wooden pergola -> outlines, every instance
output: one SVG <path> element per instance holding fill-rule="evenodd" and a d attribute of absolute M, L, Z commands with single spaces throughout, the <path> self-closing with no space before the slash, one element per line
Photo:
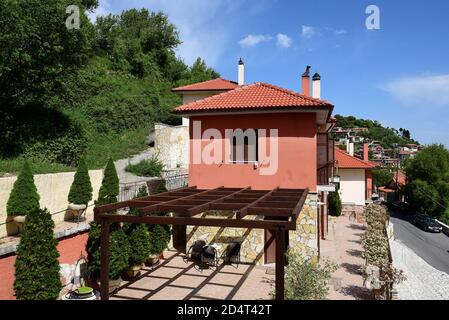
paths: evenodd
<path fill-rule="evenodd" d="M 284 300 L 284 279 L 286 231 L 296 230 L 296 222 L 306 200 L 309 189 L 288 189 L 276 188 L 272 190 L 253 190 L 249 187 L 245 188 L 229 188 L 221 187 L 210 190 L 205 190 L 194 187 L 184 188 L 127 201 L 96 207 L 94 211 L 94 220 L 101 223 L 101 264 L 100 273 L 101 287 L 100 291 L 102 300 L 109 300 L 109 256 L 110 224 L 119 222 L 170 225 L 199 226 L 209 226 L 239 228 L 264 229 L 270 230 L 275 236 L 276 248 L 275 278 L 276 300 Z M 209 211 L 236 212 L 235 218 L 206 218 L 197 215 Z M 126 215 L 111 213 L 124 208 L 138 208 L 139 215 Z M 169 216 L 151 215 L 160 212 L 174 212 L 177 216 Z"/>

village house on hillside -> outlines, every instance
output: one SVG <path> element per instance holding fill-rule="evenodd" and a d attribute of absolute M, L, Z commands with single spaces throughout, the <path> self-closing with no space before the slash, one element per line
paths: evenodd
<path fill-rule="evenodd" d="M 333 125 L 331 114 L 333 107 L 330 103 L 321 99 L 320 77 L 317 73 L 313 78 L 313 94 L 311 95 L 310 77 L 308 69 L 302 76 L 302 94 L 264 83 L 243 84 L 244 64 L 239 61 L 239 83 L 223 79 L 217 79 L 174 89 L 182 94 L 184 104 L 174 111 L 184 117 L 183 123 L 189 121 L 190 139 L 189 186 L 195 186 L 202 189 L 213 189 L 221 186 L 236 188 L 249 187 L 254 190 L 291 189 L 310 189 L 309 197 L 298 221 L 297 231 L 291 233 L 288 241 L 290 245 L 300 247 L 308 256 L 318 255 L 318 233 L 320 220 L 327 220 L 327 210 L 325 205 L 317 205 L 325 202 L 326 197 L 325 192 L 319 192 L 319 182 L 327 186 L 332 173 L 333 153 L 329 141 L 328 133 Z M 274 250 L 275 244 L 269 231 L 239 229 L 199 228 L 188 227 L 184 229 L 177 229 L 174 235 L 176 248 L 184 248 L 198 239 L 217 242 L 242 241 L 242 261 L 254 263 L 274 263 Z M 260 135 L 253 146 L 249 144 L 246 135 L 244 141 L 229 139 L 230 150 L 225 150 L 225 130 L 256 129 L 256 134 L 266 129 L 267 138 L 273 129 L 278 131 L 277 151 L 271 144 L 267 148 L 278 153 L 278 162 L 276 170 L 273 174 L 265 175 L 261 172 L 270 165 Z M 222 136 L 221 160 L 210 164 L 194 160 L 208 145 L 210 137 L 203 136 L 209 130 L 217 130 Z M 236 159 L 236 151 L 241 146 L 243 150 L 243 159 Z M 327 172 L 325 177 L 319 177 L 318 168 Z M 200 139 L 199 149 L 195 150 L 194 142 Z M 195 126 L 199 126 L 198 137 L 194 131 Z"/>

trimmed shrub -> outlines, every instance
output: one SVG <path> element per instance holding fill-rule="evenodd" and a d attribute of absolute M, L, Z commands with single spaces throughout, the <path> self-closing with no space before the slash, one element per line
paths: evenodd
<path fill-rule="evenodd" d="M 115 280 L 119 278 L 123 272 L 128 266 L 128 262 L 130 258 L 131 248 L 127 236 L 124 231 L 124 230 L 120 228 L 111 232 L 110 245 L 110 266 L 109 275 L 110 279 Z"/>
<path fill-rule="evenodd" d="M 128 239 L 130 246 L 130 250 L 129 265 L 131 266 L 141 264 L 147 260 L 151 252 L 151 241 L 150 234 L 146 225 L 140 224 L 141 225 L 136 225 L 129 229 Z"/>
<path fill-rule="evenodd" d="M 133 198 L 136 199 L 148 196 L 147 188 L 145 185 L 140 187 L 136 196 L 136 197 Z M 138 215 L 139 211 L 138 208 L 130 208 L 129 213 L 127 214 L 134 215 Z"/>
<path fill-rule="evenodd" d="M 39 208 L 39 200 L 40 198 L 36 187 L 34 183 L 34 178 L 30 167 L 28 161 L 25 161 L 22 169 L 15 182 L 7 203 L 7 213 L 9 216 L 26 215 L 30 212 L 34 210 Z"/>
<path fill-rule="evenodd" d="M 112 280 L 118 279 L 123 271 L 127 268 L 131 249 L 126 235 L 123 229 L 119 228 L 115 225 L 111 225 L 110 243 L 109 247 L 110 255 L 109 278 Z M 98 279 L 100 275 L 100 259 L 101 225 L 96 222 L 91 222 L 88 240 L 86 246 L 86 250 L 88 254 L 88 268 L 93 279 Z"/>
<path fill-rule="evenodd" d="M 15 277 L 14 288 L 16 296 L 18 300 L 53 300 L 57 299 L 62 286 L 60 281 L 57 242 L 53 235 L 54 223 L 48 210 L 35 209 L 28 213 L 21 239 L 17 249 L 17 258 L 15 264 Z"/>
<path fill-rule="evenodd" d="M 340 216 L 342 212 L 342 203 L 338 189 L 334 192 L 329 193 L 328 197 L 328 201 L 329 213 L 334 216 Z"/>
<path fill-rule="evenodd" d="M 86 163 L 83 158 L 80 162 L 74 177 L 74 180 L 71 186 L 68 197 L 68 202 L 76 204 L 85 204 L 87 205 L 92 198 L 92 193 L 93 191 Z"/>
<path fill-rule="evenodd" d="M 119 180 L 113 160 L 110 158 L 108 162 L 104 171 L 104 176 L 102 182 L 102 186 L 100 187 L 98 199 L 96 202 L 96 205 L 103 205 L 117 202 L 117 198 L 119 194 Z"/>
<path fill-rule="evenodd" d="M 170 232 L 168 232 L 166 226 L 160 225 L 150 225 L 149 229 L 150 235 L 151 250 L 151 254 L 161 254 L 168 246 L 168 244 L 170 240 Z"/>
<path fill-rule="evenodd" d="M 329 260 L 323 260 L 319 263 L 306 259 L 298 252 L 294 250 L 289 250 L 287 254 L 288 261 L 288 265 L 286 269 L 285 282 L 285 300 L 322 300 L 326 298 L 328 293 L 328 289 L 327 284 L 333 272 L 337 270 L 337 265 Z"/>
<path fill-rule="evenodd" d="M 131 164 L 128 165 L 125 170 L 138 176 L 152 177 L 156 177 L 160 176 L 162 171 L 164 167 L 163 163 L 156 157 L 152 157 L 151 159 L 147 160 L 143 160 L 135 165 Z"/>

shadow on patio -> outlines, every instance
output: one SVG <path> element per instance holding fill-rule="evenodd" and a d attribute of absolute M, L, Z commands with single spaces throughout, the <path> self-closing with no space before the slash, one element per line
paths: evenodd
<path fill-rule="evenodd" d="M 183 260 L 183 256 L 174 251 L 167 251 L 163 254 L 167 258 L 153 268 L 145 267 L 142 271 L 140 276 L 133 280 L 123 284 L 115 294 L 111 296 L 111 300 L 123 299 L 128 300 L 190 300 L 211 300 L 249 300 L 268 299 L 270 291 L 274 288 L 274 276 L 266 273 L 267 268 L 260 266 L 240 264 L 237 269 L 236 265 L 221 265 L 216 269 L 199 269 L 195 263 Z"/>

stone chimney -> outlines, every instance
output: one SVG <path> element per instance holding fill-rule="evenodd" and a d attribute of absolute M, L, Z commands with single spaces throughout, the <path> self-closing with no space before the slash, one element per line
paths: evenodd
<path fill-rule="evenodd" d="M 305 71 L 302 76 L 302 94 L 306 96 L 310 97 L 310 72 L 311 66 L 307 66 Z"/>
<path fill-rule="evenodd" d="M 313 93 L 312 91 L 313 98 L 321 99 L 321 76 L 317 73 L 315 73 L 312 79 L 312 87 Z"/>
<path fill-rule="evenodd" d="M 238 65 L 238 85 L 244 85 L 244 64 L 241 58 L 240 59 Z"/>
<path fill-rule="evenodd" d="M 363 148 L 363 160 L 365 161 L 369 161 L 369 145 L 368 143 L 364 143 Z"/>

